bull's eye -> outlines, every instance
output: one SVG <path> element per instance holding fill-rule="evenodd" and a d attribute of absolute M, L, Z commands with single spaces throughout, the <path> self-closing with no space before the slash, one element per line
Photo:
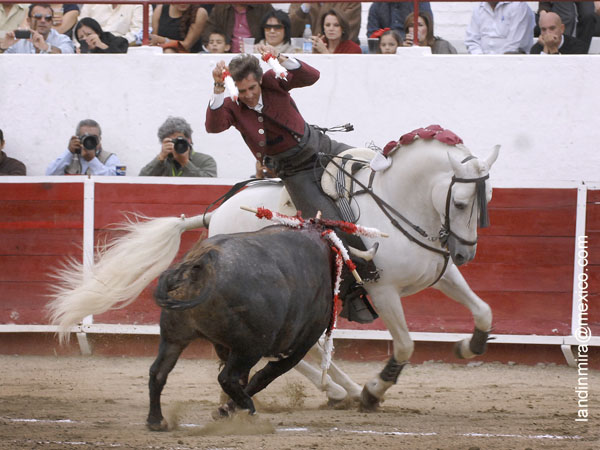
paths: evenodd
<path fill-rule="evenodd" d="M 459 210 L 464 210 L 466 207 L 467 206 L 466 203 L 460 202 L 456 202 L 455 200 L 454 204 L 455 208 Z"/>

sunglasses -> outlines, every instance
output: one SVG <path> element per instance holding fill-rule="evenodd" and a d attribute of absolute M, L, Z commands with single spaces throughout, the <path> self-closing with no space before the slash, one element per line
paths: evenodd
<path fill-rule="evenodd" d="M 264 28 L 265 30 L 272 29 L 279 30 L 284 28 L 284 26 L 280 24 L 273 25 L 267 24 L 269 25 L 265 25 Z"/>
<path fill-rule="evenodd" d="M 33 17 L 34 19 L 39 20 L 44 19 L 44 20 L 49 22 L 50 21 L 54 18 L 52 17 L 54 16 L 50 15 L 34 14 Z"/>

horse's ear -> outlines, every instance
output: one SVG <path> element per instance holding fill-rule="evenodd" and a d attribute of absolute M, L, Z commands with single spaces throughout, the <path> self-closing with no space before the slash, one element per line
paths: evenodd
<path fill-rule="evenodd" d="M 495 145 L 492 150 L 492 152 L 485 161 L 487 165 L 488 169 L 490 169 L 497 159 L 501 145 Z"/>
<path fill-rule="evenodd" d="M 448 158 L 452 168 L 456 177 L 461 178 L 465 177 L 465 170 L 463 165 L 460 160 L 455 157 L 453 153 L 447 152 Z"/>

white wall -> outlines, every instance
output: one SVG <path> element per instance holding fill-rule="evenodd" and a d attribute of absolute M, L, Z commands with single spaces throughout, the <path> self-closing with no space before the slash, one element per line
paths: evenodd
<path fill-rule="evenodd" d="M 321 71 L 321 78 L 315 86 L 296 90 L 294 96 L 307 122 L 328 126 L 352 122 L 355 132 L 335 135 L 342 141 L 362 147 L 372 140 L 380 146 L 415 128 L 436 123 L 455 131 L 476 154 L 485 155 L 494 144 L 502 144 L 502 152 L 493 174 L 505 180 L 598 180 L 600 129 L 597 118 L 600 93 L 596 87 L 600 64 L 600 56 L 569 56 L 553 57 L 508 55 L 504 56 L 418 55 L 397 56 L 364 55 L 302 56 Z M 7 154 L 26 162 L 29 175 L 42 175 L 47 165 L 65 149 L 78 121 L 83 118 L 94 118 L 102 124 L 104 148 L 117 154 L 133 176 L 160 151 L 156 131 L 168 115 L 182 115 L 192 124 L 196 150 L 210 154 L 217 160 L 219 177 L 244 178 L 253 172 L 252 156 L 236 130 L 209 136 L 204 129 L 205 109 L 212 90 L 211 70 L 218 58 L 213 55 L 161 55 L 138 50 L 126 55 L 0 55 L 0 127 L 5 133 Z"/>

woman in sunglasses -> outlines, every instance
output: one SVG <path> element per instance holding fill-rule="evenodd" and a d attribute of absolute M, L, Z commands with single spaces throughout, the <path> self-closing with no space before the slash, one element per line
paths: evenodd
<path fill-rule="evenodd" d="M 103 31 L 99 23 L 94 19 L 90 17 L 85 17 L 78 22 L 74 31 L 75 37 L 80 45 L 77 53 L 127 53 L 129 45 L 127 40 L 122 37 L 113 35 L 112 33 Z"/>
<path fill-rule="evenodd" d="M 292 51 L 291 38 L 291 23 L 288 14 L 280 10 L 272 10 L 265 14 L 261 22 L 261 39 L 259 43 L 263 45 L 267 44 L 275 48 L 278 54 L 290 52 Z"/>

